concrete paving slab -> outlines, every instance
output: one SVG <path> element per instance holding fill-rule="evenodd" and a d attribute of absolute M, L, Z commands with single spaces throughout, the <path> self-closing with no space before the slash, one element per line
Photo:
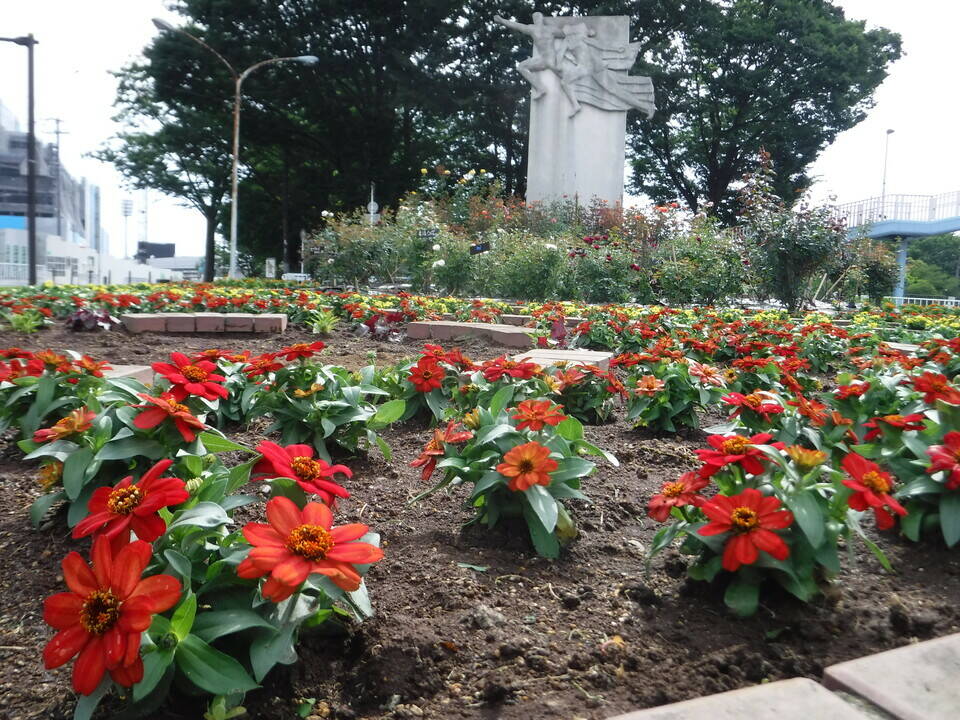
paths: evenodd
<path fill-rule="evenodd" d="M 823 683 L 828 689 L 844 690 L 864 698 L 899 720 L 957 720 L 960 716 L 960 633 L 907 646 L 828 667 L 824 673 Z"/>
<path fill-rule="evenodd" d="M 131 378 L 139 381 L 144 384 L 149 386 L 153 383 L 154 373 L 150 366 L 134 365 L 120 365 L 111 363 L 113 369 L 104 371 L 104 377 L 109 378 Z"/>
<path fill-rule="evenodd" d="M 704 697 L 654 708 L 636 711 L 614 717 L 608 720 L 833 720 L 869 720 L 868 716 L 812 680 L 805 678 L 795 678 Z"/>
<path fill-rule="evenodd" d="M 609 361 L 614 357 L 612 353 L 599 351 L 544 349 L 537 348 L 515 356 L 513 360 L 520 361 L 526 360 L 544 366 L 554 365 L 561 362 L 578 365 L 595 365 L 606 371 L 609 367 Z"/>

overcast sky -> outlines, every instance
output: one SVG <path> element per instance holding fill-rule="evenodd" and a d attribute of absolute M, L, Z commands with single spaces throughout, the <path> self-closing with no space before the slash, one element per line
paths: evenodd
<path fill-rule="evenodd" d="M 813 194 L 820 200 L 835 195 L 838 202 L 849 202 L 880 194 L 886 129 L 896 130 L 890 139 L 887 193 L 929 194 L 960 190 L 960 138 L 955 128 L 960 117 L 960 96 L 954 82 L 956 32 L 960 26 L 960 2 L 953 0 L 839 0 L 848 16 L 895 30 L 903 36 L 905 56 L 892 66 L 890 75 L 876 93 L 877 103 L 863 123 L 839 136 L 813 166 L 813 175 L 819 178 Z M 110 235 L 113 254 L 123 254 L 124 224 L 120 208 L 125 193 L 113 168 L 86 157 L 117 130 L 111 120 L 117 81 L 109 74 L 137 56 L 156 31 L 149 19 L 160 16 L 178 25 L 178 17 L 165 9 L 165 0 L 0 0 L 0 36 L 18 36 L 32 32 L 36 37 L 37 133 L 45 140 L 52 140 L 53 123 L 46 118 L 60 117 L 67 132 L 62 143 L 63 162 L 71 174 L 88 177 L 103 189 L 103 225 Z M 190 255 L 202 253 L 204 221 L 200 214 L 156 193 L 150 193 L 147 205 L 149 240 L 157 242 L 176 242 L 178 254 Z M 0 100 L 26 124 L 26 49 L 9 43 L 0 43 Z M 133 194 L 136 214 L 129 222 L 130 248 L 143 236 L 144 193 Z"/>

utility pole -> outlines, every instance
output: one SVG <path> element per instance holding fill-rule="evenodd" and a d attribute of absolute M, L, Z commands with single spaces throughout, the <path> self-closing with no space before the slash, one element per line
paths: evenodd
<path fill-rule="evenodd" d="M 56 137 L 55 153 L 56 181 L 55 189 L 56 195 L 57 219 L 57 235 L 63 240 L 62 227 L 62 192 L 61 185 L 62 181 L 61 154 L 61 135 L 68 134 L 68 132 L 61 130 L 61 124 L 63 120 L 59 118 L 50 118 L 50 121 L 55 122 L 55 128 L 54 133 Z"/>
<path fill-rule="evenodd" d="M 124 239 L 123 252 L 125 257 L 129 257 L 129 231 L 128 229 L 129 219 L 133 211 L 133 201 L 130 197 L 122 199 L 121 210 L 124 220 Z"/>

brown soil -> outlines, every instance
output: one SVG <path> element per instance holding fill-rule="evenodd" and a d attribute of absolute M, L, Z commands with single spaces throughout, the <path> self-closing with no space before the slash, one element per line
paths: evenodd
<path fill-rule="evenodd" d="M 410 508 L 405 503 L 423 486 L 417 470 L 409 467 L 427 438 L 423 425 L 397 427 L 384 433 L 396 456 L 391 465 L 375 454 L 353 460 L 352 498 L 342 505 L 339 522 L 363 521 L 382 534 L 386 556 L 367 576 L 377 616 L 343 634 L 303 634 L 298 664 L 273 670 L 262 690 L 247 695 L 250 717 L 277 720 L 295 717 L 301 699 L 314 699 L 312 718 L 596 718 L 792 676 L 818 678 L 826 665 L 960 630 L 960 555 L 935 542 L 916 546 L 888 534 L 880 540 L 899 574 L 887 575 L 860 545 L 828 596 L 806 606 L 770 587 L 757 617 L 739 621 L 725 612 L 721 588 L 686 581 L 684 559 L 671 550 L 654 559 L 648 575 L 644 570 L 645 552 L 658 526 L 645 516 L 645 502 L 661 483 L 696 465 L 692 450 L 702 444 L 702 435 L 655 436 L 632 430 L 622 417 L 607 425 L 587 428 L 588 439 L 618 455 L 620 468 L 603 465 L 584 485 L 593 503 L 575 505 L 581 536 L 558 561 L 546 561 L 531 552 L 524 529 L 504 527 L 493 533 L 459 529 L 469 515 L 461 506 L 462 493 L 436 495 Z M 71 549 L 86 549 L 70 541 L 62 519 L 55 517 L 40 532 L 30 529 L 26 510 L 38 491 L 31 468 L 23 466 L 18 449 L 9 445 L 0 457 L 0 479 L 8 493 L 0 524 L 0 718 L 67 718 L 73 712 L 68 670 L 44 671 L 39 654 L 50 633 L 41 618 L 41 598 L 63 589 L 57 561 Z M 210 343 L 259 351 L 314 337 L 294 331 L 275 338 L 77 335 L 55 331 L 0 340 L 0 346 L 73 348 L 110 361 L 145 363 L 163 359 L 171 349 L 203 349 Z M 329 360 L 357 368 L 374 349 L 378 364 L 416 353 L 418 345 L 378 343 L 341 333 L 330 341 Z M 197 718 L 197 707 L 180 700 L 159 718 Z M 467 347 L 478 359 L 498 355 L 504 349 L 472 343 Z"/>

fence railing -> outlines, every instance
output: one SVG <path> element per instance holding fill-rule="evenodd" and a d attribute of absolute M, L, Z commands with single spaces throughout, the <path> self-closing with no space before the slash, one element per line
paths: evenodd
<path fill-rule="evenodd" d="M 960 190 L 936 195 L 910 195 L 898 194 L 872 198 L 837 206 L 838 217 L 845 219 L 848 227 L 856 227 L 888 220 L 902 220 L 928 222 L 960 216 Z"/>
<path fill-rule="evenodd" d="M 888 296 L 883 299 L 891 301 L 898 305 L 905 304 L 911 304 L 924 306 L 931 305 L 939 305 L 947 307 L 960 307 L 960 299 L 952 297 L 946 298 L 915 297 L 899 296 Z"/>

